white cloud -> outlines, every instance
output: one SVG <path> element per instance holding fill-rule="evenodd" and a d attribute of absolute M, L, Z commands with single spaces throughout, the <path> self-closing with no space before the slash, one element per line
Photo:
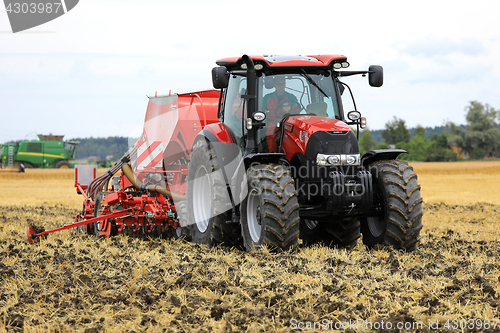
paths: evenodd
<path fill-rule="evenodd" d="M 424 57 L 440 57 L 455 54 L 461 54 L 469 56 L 478 56 L 484 54 L 485 48 L 481 42 L 474 38 L 464 37 L 457 39 L 438 37 L 432 34 L 397 46 L 401 51 L 411 56 Z"/>

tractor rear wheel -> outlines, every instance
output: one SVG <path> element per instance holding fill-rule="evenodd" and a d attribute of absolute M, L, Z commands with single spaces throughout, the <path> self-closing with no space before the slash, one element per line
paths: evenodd
<path fill-rule="evenodd" d="M 407 162 L 396 160 L 374 162 L 368 169 L 372 172 L 374 187 L 374 204 L 379 205 L 383 213 L 378 216 L 365 217 L 361 219 L 361 229 L 363 236 L 363 243 L 371 247 L 379 244 L 392 246 L 396 249 L 402 249 L 407 251 L 411 251 L 415 250 L 422 226 L 422 199 L 420 193 L 420 187 L 417 180 L 417 176 Z"/>
<path fill-rule="evenodd" d="M 247 172 L 247 182 L 248 194 L 242 200 L 240 209 L 242 232 L 245 247 L 248 252 L 267 246 L 272 250 L 284 251 L 293 249 L 297 246 L 300 232 L 299 226 L 300 222 L 297 194 L 294 181 L 288 168 L 282 165 L 270 164 L 261 164 L 250 168 Z"/>
<path fill-rule="evenodd" d="M 240 238 L 240 232 L 239 225 L 225 223 L 230 219 L 229 213 L 232 207 L 224 178 L 221 170 L 218 165 L 215 151 L 208 142 L 202 140 L 195 144 L 191 153 L 188 170 L 187 204 L 188 210 L 188 220 L 191 236 L 193 242 L 210 246 L 222 243 L 228 246 L 233 246 Z"/>

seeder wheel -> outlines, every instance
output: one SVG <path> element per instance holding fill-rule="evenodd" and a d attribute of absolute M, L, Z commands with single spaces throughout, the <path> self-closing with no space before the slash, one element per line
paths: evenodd
<path fill-rule="evenodd" d="M 87 234 L 87 231 L 88 225 L 83 225 L 75 228 L 75 233 L 78 234 Z M 83 218 L 79 216 L 77 219 L 77 222 L 79 222 L 83 221 Z"/>
<path fill-rule="evenodd" d="M 111 237 L 111 223 L 112 222 L 107 219 L 105 220 L 98 221 L 93 223 L 93 228 L 94 232 L 97 237 L 103 236 L 107 238 Z M 95 200 L 94 213 L 94 217 L 98 217 L 101 216 L 102 204 L 102 200 L 103 196 L 101 192 L 96 196 Z M 104 214 L 108 214 L 109 213 L 107 208 L 106 206 L 102 213 Z"/>

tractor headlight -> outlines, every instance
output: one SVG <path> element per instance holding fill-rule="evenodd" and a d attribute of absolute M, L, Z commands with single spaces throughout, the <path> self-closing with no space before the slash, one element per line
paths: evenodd
<path fill-rule="evenodd" d="M 359 165 L 360 163 L 360 154 L 339 154 L 333 155 L 321 154 L 317 154 L 316 164 L 318 165 L 322 165 L 326 166 L 331 165 Z"/>
<path fill-rule="evenodd" d="M 340 156 L 336 155 L 332 155 L 327 157 L 327 161 L 329 164 L 338 165 L 340 162 L 341 161 Z"/>
<path fill-rule="evenodd" d="M 356 156 L 357 155 L 346 155 L 346 164 L 353 165 L 360 164 L 355 162 L 359 161 L 358 160 Z"/>
<path fill-rule="evenodd" d="M 253 118 L 257 121 L 262 121 L 266 119 L 266 114 L 264 112 L 258 111 L 254 113 L 253 114 Z"/>

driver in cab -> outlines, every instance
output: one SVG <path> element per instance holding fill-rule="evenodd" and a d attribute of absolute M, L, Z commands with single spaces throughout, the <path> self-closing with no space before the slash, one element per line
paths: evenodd
<path fill-rule="evenodd" d="M 267 140 L 269 152 L 277 152 L 277 144 L 276 140 L 279 133 L 280 129 L 277 125 L 283 118 L 284 115 L 288 113 L 297 113 L 300 108 L 297 98 L 292 94 L 285 91 L 286 85 L 285 76 L 278 76 L 274 78 L 274 85 L 275 91 L 264 96 L 263 101 L 263 106 L 267 111 Z"/>

